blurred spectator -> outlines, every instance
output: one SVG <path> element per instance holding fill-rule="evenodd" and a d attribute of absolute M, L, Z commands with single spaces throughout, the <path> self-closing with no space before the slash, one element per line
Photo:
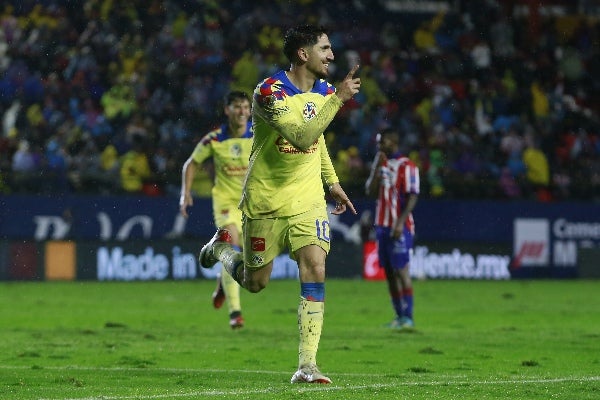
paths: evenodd
<path fill-rule="evenodd" d="M 550 168 L 548 164 L 548 160 L 544 152 L 540 150 L 538 140 L 532 132 L 525 135 L 525 150 L 523 150 L 523 162 L 525 166 L 527 182 L 539 200 L 548 200 L 550 196 L 549 194 L 550 176 Z"/>
<path fill-rule="evenodd" d="M 554 188 L 553 195 L 554 198 L 563 200 L 571 198 L 571 190 L 572 183 L 570 175 L 567 170 L 567 169 L 561 166 L 562 167 L 557 167 L 553 173 L 552 179 L 552 183 Z"/>
<path fill-rule="evenodd" d="M 127 193 L 141 193 L 145 183 L 151 176 L 152 172 L 150 168 L 150 164 L 147 156 L 145 152 L 144 140 L 141 136 L 135 135 L 132 138 L 131 149 L 124 154 L 120 160 L 120 176 L 122 189 Z"/>
<path fill-rule="evenodd" d="M 529 197 L 526 178 L 519 171 L 525 155 L 522 134 L 528 126 L 535 127 L 537 146 L 533 154 L 545 156 L 551 176 L 547 189 L 557 198 L 600 199 L 598 136 L 600 132 L 600 74 L 599 13 L 586 5 L 586 16 L 572 3 L 560 2 L 567 15 L 557 14 L 553 8 L 533 16 L 506 2 L 449 2 L 449 9 L 423 13 L 391 11 L 386 1 L 364 13 L 364 2 L 329 1 L 314 9 L 314 1 L 270 3 L 268 7 L 260 2 L 200 2 L 161 0 L 127 2 L 121 5 L 111 1 L 37 2 L 6 0 L 0 10 L 0 109 L 3 144 L 0 172 L 13 192 L 46 190 L 97 191 L 107 194 L 121 186 L 118 172 L 104 178 L 84 171 L 109 153 L 111 158 L 124 159 L 134 133 L 145 136 L 148 166 L 166 190 L 181 178 L 179 168 L 200 132 L 207 131 L 220 121 L 216 106 L 226 91 L 236 87 L 250 93 L 262 75 L 285 66 L 278 33 L 285 27 L 304 21 L 318 21 L 333 28 L 332 43 L 339 56 L 329 67 L 334 82 L 341 79 L 346 65 L 359 61 L 364 90 L 340 112 L 340 117 L 331 128 L 333 159 L 347 157 L 349 148 L 358 148 L 358 161 L 370 160 L 374 153 L 373 133 L 389 125 L 403 132 L 403 151 L 421 158 L 424 190 L 421 196 L 450 197 Z M 55 138 L 67 164 L 69 187 L 40 186 L 40 177 L 55 174 L 58 154 L 45 148 Z M 28 142 L 37 163 L 33 174 L 13 171 L 12 160 L 22 140 Z M 502 191 L 492 183 L 504 178 L 506 170 L 522 189 Z M 20 177 L 18 187 L 13 185 L 15 173 Z M 98 185 L 84 183 L 98 178 Z M 156 188 L 142 193 L 157 194 Z"/>
<path fill-rule="evenodd" d="M 488 74 L 492 63 L 491 50 L 486 40 L 481 39 L 477 41 L 471 50 L 470 54 L 472 62 L 476 72 L 476 76 L 482 81 L 486 79 L 486 75 Z"/>
<path fill-rule="evenodd" d="M 44 182 L 41 173 L 41 155 L 31 149 L 30 143 L 26 140 L 19 140 L 17 149 L 12 156 L 12 165 L 11 184 L 15 191 L 31 191 L 44 192 L 42 185 Z"/>
<path fill-rule="evenodd" d="M 507 167 L 503 167 L 500 174 L 499 183 L 501 197 L 506 197 L 511 199 L 515 199 L 521 197 L 522 191 L 511 170 Z"/>
<path fill-rule="evenodd" d="M 0 29 L 0 73 L 2 73 L 6 70 L 9 65 L 11 61 L 11 59 L 8 53 L 8 50 L 9 46 L 6 40 L 6 38 L 3 30 Z"/>
<path fill-rule="evenodd" d="M 365 180 L 367 176 L 367 170 L 356 146 L 352 146 L 347 149 L 342 149 L 338 151 L 335 159 L 334 160 L 334 166 L 341 183 L 359 182 Z"/>
<path fill-rule="evenodd" d="M 446 165 L 444 159 L 441 149 L 435 148 L 431 150 L 429 157 L 429 167 L 427 171 L 427 178 L 430 190 L 430 195 L 433 197 L 439 197 L 443 196 L 445 192 L 444 181 L 445 169 Z"/>
<path fill-rule="evenodd" d="M 232 82 L 230 86 L 232 91 L 241 91 L 248 94 L 252 94 L 258 82 L 260 81 L 262 72 L 260 68 L 260 61 L 252 51 L 247 50 L 243 52 L 241 57 L 234 63 L 232 70 Z"/>
<path fill-rule="evenodd" d="M 546 92 L 543 88 L 539 81 L 534 81 L 531 85 L 532 104 L 532 108 L 534 116 L 538 119 L 544 119 L 548 117 L 550 113 L 549 103 L 549 99 Z"/>
<path fill-rule="evenodd" d="M 444 13 L 439 13 L 429 20 L 423 21 L 414 32 L 413 39 L 415 47 L 419 50 L 426 52 L 437 52 L 438 50 L 435 36 L 436 32 L 443 22 L 444 20 Z"/>
<path fill-rule="evenodd" d="M 526 178 L 526 174 L 527 170 L 526 166 L 523 160 L 522 153 L 516 150 L 508 153 L 505 167 L 506 166 L 517 183 L 521 186 L 523 185 Z"/>
<path fill-rule="evenodd" d="M 18 147 L 17 151 L 13 154 L 12 161 L 12 171 L 19 173 L 31 173 L 35 172 L 39 165 L 35 155 L 31 151 L 29 142 L 26 140 L 21 140 Z"/>
<path fill-rule="evenodd" d="M 367 108 L 372 109 L 379 107 L 383 107 L 389 102 L 385 94 L 380 87 L 377 81 L 373 75 L 373 68 L 367 65 L 362 67 L 361 72 L 361 90 L 360 95 L 365 97 L 366 104 L 363 105 Z"/>
<path fill-rule="evenodd" d="M 46 145 L 46 150 L 45 154 L 48 177 L 56 188 L 64 192 L 70 192 L 70 188 L 67 175 L 67 171 L 70 163 L 69 156 L 67 152 L 57 138 L 53 137 L 48 142 Z"/>
<path fill-rule="evenodd" d="M 535 138 L 532 133 L 525 135 L 525 149 L 522 156 L 523 162 L 525 166 L 527 183 L 533 190 L 533 192 L 537 199 L 541 201 L 549 201 L 551 198 L 549 187 L 550 181 L 550 171 L 548 161 L 544 153 L 540 150 Z"/>
<path fill-rule="evenodd" d="M 114 145 L 110 144 L 107 144 L 101 153 L 100 162 L 100 166 L 104 173 L 109 173 L 115 170 L 119 165 L 118 153 Z"/>
<path fill-rule="evenodd" d="M 17 132 L 16 125 L 17 119 L 19 116 L 21 108 L 21 101 L 15 100 L 11 105 L 7 107 L 3 115 L 2 124 L 3 122 L 3 136 L 16 136 Z M 0 93 L 0 97 L 3 97 L 2 93 Z"/>
<path fill-rule="evenodd" d="M 136 108 L 136 104 L 132 87 L 126 82 L 124 77 L 119 77 L 118 82 L 102 95 L 101 102 L 106 116 L 109 120 L 118 122 L 126 120 Z"/>

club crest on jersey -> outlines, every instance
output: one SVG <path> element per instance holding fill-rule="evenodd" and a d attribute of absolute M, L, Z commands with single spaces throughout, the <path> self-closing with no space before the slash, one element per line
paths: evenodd
<path fill-rule="evenodd" d="M 240 157 L 242 151 L 241 146 L 237 143 L 236 143 L 232 145 L 229 150 L 231 155 L 234 157 Z"/>
<path fill-rule="evenodd" d="M 303 116 L 306 121 L 308 121 L 315 117 L 317 112 L 317 108 L 314 102 L 309 102 L 305 104 L 303 111 Z"/>

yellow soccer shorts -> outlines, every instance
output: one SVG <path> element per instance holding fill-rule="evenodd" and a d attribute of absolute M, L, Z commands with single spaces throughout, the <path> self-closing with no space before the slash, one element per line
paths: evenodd
<path fill-rule="evenodd" d="M 244 262 L 246 267 L 258 269 L 270 262 L 287 248 L 292 258 L 297 250 L 308 245 L 316 245 L 324 249 L 327 254 L 330 248 L 331 233 L 326 208 L 319 208 L 310 210 L 296 216 L 259 219 L 253 219 L 244 215 L 242 222 L 244 235 Z"/>
<path fill-rule="evenodd" d="M 217 228 L 221 228 L 227 225 L 231 224 L 235 224 L 238 230 L 238 232 L 242 232 L 242 212 L 238 208 L 237 204 L 230 203 L 228 204 L 224 203 L 220 203 L 213 201 L 213 209 L 214 221 Z"/>

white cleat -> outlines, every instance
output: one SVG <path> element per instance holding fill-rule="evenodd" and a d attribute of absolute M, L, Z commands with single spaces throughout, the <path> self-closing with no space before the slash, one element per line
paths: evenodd
<path fill-rule="evenodd" d="M 232 243 L 231 235 L 229 231 L 225 229 L 218 229 L 210 241 L 203 246 L 198 257 L 199 261 L 201 267 L 206 268 L 212 268 L 219 260 L 214 256 L 213 252 L 213 248 L 215 243 Z"/>
<path fill-rule="evenodd" d="M 331 379 L 321 373 L 318 368 L 315 364 L 311 364 L 300 367 L 294 374 L 291 379 L 291 383 L 319 383 L 328 384 L 332 383 Z"/>

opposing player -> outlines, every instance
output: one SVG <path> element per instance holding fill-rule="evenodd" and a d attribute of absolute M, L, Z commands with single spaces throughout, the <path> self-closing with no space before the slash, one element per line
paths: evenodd
<path fill-rule="evenodd" d="M 215 169 L 215 177 L 212 192 L 213 215 L 215 224 L 218 228 L 226 229 L 230 232 L 232 245 L 239 250 L 241 242 L 241 228 L 242 214 L 238 207 L 241 197 L 243 182 L 248 166 L 253 137 L 250 119 L 250 111 L 251 105 L 249 96 L 245 92 L 233 91 L 225 97 L 224 113 L 228 121 L 204 136 L 196 146 L 191 155 L 184 164 L 182 170 L 182 180 L 180 204 L 180 212 L 184 217 L 188 218 L 187 207 L 194 205 L 191 190 L 195 174 L 205 161 L 212 157 Z M 232 329 L 243 328 L 244 322 L 241 311 L 240 290 L 239 285 L 226 270 L 223 270 L 217 280 L 217 287 L 212 295 L 213 305 L 218 310 L 227 299 L 229 314 L 229 322 Z"/>
<path fill-rule="evenodd" d="M 410 261 L 413 251 L 415 228 L 412 212 L 417 202 L 420 189 L 419 170 L 411 160 L 401 155 L 399 148 L 399 134 L 395 130 L 386 129 L 376 136 L 379 150 L 375 156 L 368 179 L 365 185 L 367 195 L 377 193 L 378 197 L 374 221 L 380 266 L 385 270 L 389 293 L 396 316 L 389 326 L 395 329 L 414 329 L 413 308 L 413 286 L 409 271 Z"/>
<path fill-rule="evenodd" d="M 289 30 L 285 33 L 283 50 L 291 65 L 289 71 L 282 70 L 258 84 L 254 92 L 252 111 L 255 138 L 242 198 L 244 245 L 242 254 L 229 244 L 232 235 L 225 230 L 218 230 L 212 240 L 203 247 L 200 253 L 201 265 L 210 266 L 219 260 L 237 281 L 250 292 L 259 292 L 268 285 L 274 258 L 287 247 L 292 257 L 298 262 L 300 282 L 300 300 L 298 308 L 299 342 L 299 356 L 298 369 L 291 378 L 291 382 L 330 383 L 330 379 L 321 373 L 317 366 L 316 357 L 322 329 L 325 297 L 325 262 L 331 239 L 323 185 L 327 186 L 336 206 L 332 213 L 341 215 L 347 208 L 356 213 L 353 205 L 339 183 L 325 144 L 323 132 L 345 102 L 360 90 L 360 79 L 353 77 L 359 66 L 354 67 L 337 88 L 326 81 L 334 55 L 325 28 L 302 25 Z"/>

